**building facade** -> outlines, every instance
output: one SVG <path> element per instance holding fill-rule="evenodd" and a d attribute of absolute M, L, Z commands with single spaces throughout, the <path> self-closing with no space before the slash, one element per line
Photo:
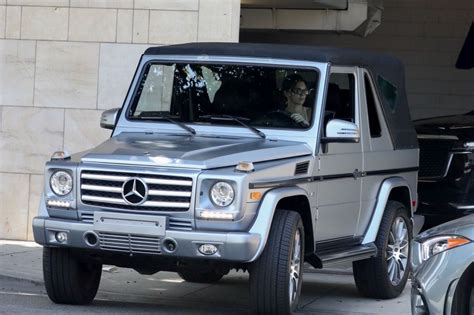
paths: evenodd
<path fill-rule="evenodd" d="M 84 150 L 101 142 L 109 136 L 110 132 L 99 127 L 100 114 L 104 110 L 121 106 L 141 54 L 148 46 L 200 41 L 238 41 L 240 1 L 236 0 L 0 0 L 0 239 L 32 239 L 31 220 L 36 214 L 43 185 L 43 166 L 55 150 L 66 150 L 71 153 Z"/>

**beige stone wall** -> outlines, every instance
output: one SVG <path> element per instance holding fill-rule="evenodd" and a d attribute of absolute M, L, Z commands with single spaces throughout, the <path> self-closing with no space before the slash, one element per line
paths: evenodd
<path fill-rule="evenodd" d="M 332 33 L 290 32 L 241 32 L 240 41 L 267 42 L 324 45 L 375 50 L 390 53 L 400 58 L 404 63 L 406 68 L 407 88 L 410 107 L 413 118 L 420 118 L 441 115 L 462 113 L 474 109 L 474 70 L 460 70 L 455 68 L 456 61 L 470 26 L 474 19 L 474 0 L 447 1 L 443 0 L 383 0 L 384 7 L 381 26 L 366 38 L 349 35 L 340 35 Z"/>
<path fill-rule="evenodd" d="M 107 138 L 111 132 L 99 128 L 99 117 L 103 110 L 121 106 L 140 55 L 148 46 L 197 41 L 238 41 L 240 0 L 0 0 L 0 239 L 32 239 L 31 220 L 36 214 L 43 185 L 43 167 L 53 151 L 65 149 L 71 152 L 77 152 L 97 144 Z"/>

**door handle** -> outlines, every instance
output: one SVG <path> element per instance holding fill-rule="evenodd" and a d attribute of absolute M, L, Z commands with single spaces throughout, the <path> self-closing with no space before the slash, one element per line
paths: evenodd
<path fill-rule="evenodd" d="M 355 169 L 353 173 L 353 174 L 354 179 L 361 178 L 359 177 L 364 177 L 366 176 L 366 172 L 360 171 L 357 169 Z"/>

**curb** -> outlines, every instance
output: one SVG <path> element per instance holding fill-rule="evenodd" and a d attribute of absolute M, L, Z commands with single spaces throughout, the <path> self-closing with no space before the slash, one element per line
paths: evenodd
<path fill-rule="evenodd" d="M 30 279 L 26 279 L 21 277 L 8 275 L 0 274 L 0 279 L 4 279 L 11 280 L 19 281 L 32 283 L 36 285 L 44 285 L 44 283 L 43 281 L 39 281 Z"/>

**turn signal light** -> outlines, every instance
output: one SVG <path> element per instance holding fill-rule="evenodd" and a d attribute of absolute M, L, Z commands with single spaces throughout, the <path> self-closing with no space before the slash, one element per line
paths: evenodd
<path fill-rule="evenodd" d="M 251 192 L 250 195 L 250 199 L 253 201 L 259 201 L 261 199 L 262 195 L 262 193 L 257 191 L 255 192 Z"/>

